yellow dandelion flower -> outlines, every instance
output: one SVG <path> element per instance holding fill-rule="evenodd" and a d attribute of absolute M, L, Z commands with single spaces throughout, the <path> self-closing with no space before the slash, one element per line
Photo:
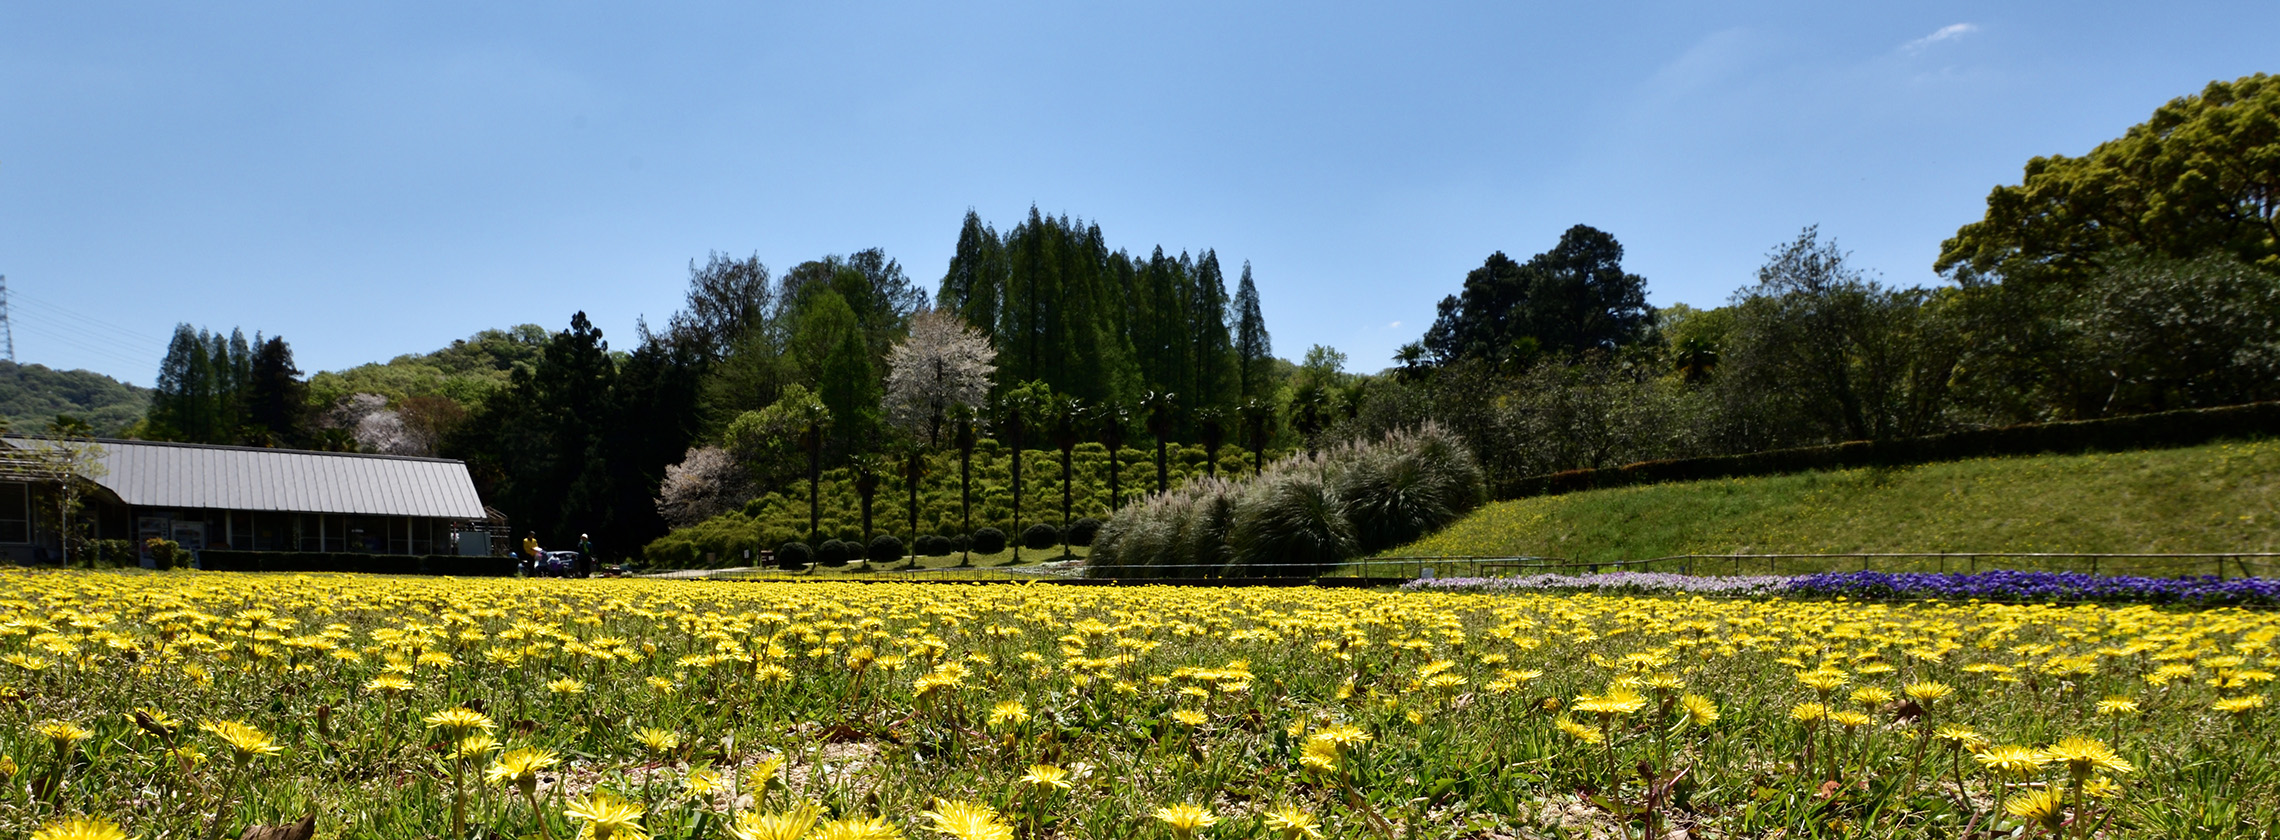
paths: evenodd
<path fill-rule="evenodd" d="M 1797 678 L 1799 683 L 1815 690 L 1824 697 L 1845 684 L 1848 678 L 1842 672 L 1828 671 L 1812 671 L 1798 674 Z"/>
<path fill-rule="evenodd" d="M 366 690 L 391 696 L 395 696 L 411 690 L 415 685 L 409 680 L 399 675 L 384 673 L 368 681 L 363 685 Z"/>
<path fill-rule="evenodd" d="M 495 723 L 488 716 L 464 707 L 452 707 L 428 715 L 424 719 L 431 729 L 440 730 L 454 742 L 478 731 L 489 732 L 495 728 Z"/>
<path fill-rule="evenodd" d="M 2101 716 L 2121 716 L 2138 714 L 2141 710 L 2140 705 L 2135 699 L 2125 696 L 2116 695 L 2105 698 L 2099 701 L 2096 706 L 2096 713 Z"/>
<path fill-rule="evenodd" d="M 557 765 L 560 757 L 551 751 L 529 748 L 519 748 L 501 754 L 485 772 L 485 778 L 493 784 L 513 785 L 527 795 L 533 793 L 540 773 Z"/>
<path fill-rule="evenodd" d="M 1830 722 L 1845 727 L 1849 730 L 1872 723 L 1874 719 L 1863 713 L 1851 710 L 1836 711 L 1828 715 Z"/>
<path fill-rule="evenodd" d="M 880 817 L 848 817 L 824 822 L 816 827 L 806 840 L 902 840 L 903 836 L 900 831 Z"/>
<path fill-rule="evenodd" d="M 1685 694 L 1680 699 L 1680 705 L 1685 713 L 1685 721 L 1688 725 L 1703 727 L 1716 723 L 1721 716 L 1715 703 L 1708 698 L 1697 694 Z"/>
<path fill-rule="evenodd" d="M 1951 724 L 1942 726 L 1935 732 L 1933 737 L 1961 749 L 1977 751 L 1985 745 L 1986 741 L 1982 735 L 1969 727 Z"/>
<path fill-rule="evenodd" d="M 2253 711 L 2266 707 L 2265 698 L 2261 695 L 2247 695 L 2243 696 L 2220 699 L 2212 705 L 2212 710 L 2238 716 L 2244 716 Z"/>
<path fill-rule="evenodd" d="M 1628 686 L 1611 686 L 1606 693 L 1598 696 L 1588 695 L 1579 696 L 1571 706 L 1575 711 L 1611 716 L 1630 714 L 1644 708 L 1647 702 L 1644 697 Z"/>
<path fill-rule="evenodd" d="M 1056 765 L 1044 764 L 1035 764 L 1029 766 L 1026 774 L 1020 778 L 1019 782 L 1036 787 L 1050 787 L 1065 790 L 1072 789 L 1068 771 Z"/>
<path fill-rule="evenodd" d="M 1013 829 L 1002 822 L 996 811 L 987 806 L 968 802 L 937 800 L 932 810 L 921 812 L 921 817 L 931 822 L 931 830 L 948 835 L 957 840 L 1013 840 Z"/>
<path fill-rule="evenodd" d="M 576 695 L 585 693 L 585 686 L 583 682 L 574 678 L 564 677 L 546 682 L 545 686 L 550 693 L 561 695 Z"/>
<path fill-rule="evenodd" d="M 1996 772 L 2017 776 L 2024 776 L 2050 763 L 2052 757 L 2039 750 L 2029 747 L 2014 745 L 1995 745 L 1976 751 L 1973 758 L 1984 767 Z"/>
<path fill-rule="evenodd" d="M 2020 793 L 2003 801 L 2004 812 L 2020 819 L 2040 824 L 2045 831 L 2056 834 L 2064 823 L 2064 797 L 2062 789 L 2045 787 Z"/>
<path fill-rule="evenodd" d="M 1788 715 L 1794 720 L 1801 722 L 1813 722 L 1828 718 L 1829 710 L 1824 704 L 1815 702 L 1806 702 L 1794 705 Z"/>
<path fill-rule="evenodd" d="M 1366 743 L 1373 739 L 1370 734 L 1351 724 L 1341 723 L 1323 729 L 1314 734 L 1312 738 L 1329 742 L 1336 745 L 1341 749 Z"/>
<path fill-rule="evenodd" d="M 994 728 L 1025 723 L 1032 718 L 1023 701 L 1016 699 L 998 703 L 993 707 L 988 719 L 988 725 Z"/>
<path fill-rule="evenodd" d="M 275 743 L 268 734 L 252 726 L 230 720 L 209 720 L 201 724 L 201 729 L 216 736 L 229 745 L 236 760 L 242 763 L 258 757 L 274 756 L 283 753 L 283 747 Z"/>
<path fill-rule="evenodd" d="M 2104 771 L 2119 774 L 2128 774 L 2135 768 L 2100 740 L 2083 736 L 2067 736 L 2046 749 L 2044 753 L 2049 759 L 2067 764 L 2071 776 L 2078 780 L 2088 779 L 2094 772 Z"/>
<path fill-rule="evenodd" d="M 1280 840 L 1317 840 L 1323 836 L 1320 830 L 1320 822 L 1309 813 L 1294 806 L 1285 805 L 1270 810 L 1265 814 L 1267 827 L 1279 835 Z"/>
<path fill-rule="evenodd" d="M 640 804 L 627 802 L 601 790 L 595 790 L 583 799 L 570 802 L 564 812 L 569 817 L 584 824 L 579 837 L 594 840 L 644 840 L 648 836 L 640 821 L 646 811 Z"/>
<path fill-rule="evenodd" d="M 1890 691 L 1881 687 L 1867 686 L 1855 690 L 1851 693 L 1850 699 L 1853 704 L 1867 708 L 1877 708 L 1893 702 L 1894 696 Z"/>
<path fill-rule="evenodd" d="M 1308 740 L 1302 749 L 1300 760 L 1302 767 L 1313 771 L 1326 773 L 1335 772 L 1338 768 L 1341 755 L 1338 747 L 1334 742 L 1313 738 Z"/>
<path fill-rule="evenodd" d="M 1945 699 L 1953 694 L 1953 688 L 1945 683 L 1933 681 L 1908 683 L 1903 689 L 1903 694 L 1921 705 L 1928 706 L 1937 701 Z"/>
<path fill-rule="evenodd" d="M 722 782 L 721 774 L 707 766 L 690 767 L 683 781 L 683 786 L 687 793 L 694 797 L 706 797 L 720 789 Z"/>
<path fill-rule="evenodd" d="M 1172 712 L 1170 716 L 1177 721 L 1192 728 L 1201 726 L 1209 719 L 1204 713 L 1194 710 L 1183 709 Z"/>
<path fill-rule="evenodd" d="M 450 757 L 459 760 L 473 760 L 483 758 L 500 748 L 500 744 L 491 735 L 479 733 L 463 738 L 453 746 Z"/>
<path fill-rule="evenodd" d="M 30 835 L 30 840 L 128 840 L 128 835 L 116 824 L 104 818 L 80 815 L 68 817 L 44 826 Z"/>
<path fill-rule="evenodd" d="M 1218 821 L 1217 816 L 1203 806 L 1182 803 L 1167 806 L 1159 809 L 1152 814 L 1155 819 L 1166 824 L 1176 833 L 1184 837 L 1192 837 L 1200 830 L 1215 825 Z"/>
<path fill-rule="evenodd" d="M 804 840 L 820 816 L 818 811 L 810 807 L 800 807 L 787 812 L 765 814 L 750 812 L 740 814 L 728 827 L 728 833 L 736 840 Z"/>
<path fill-rule="evenodd" d="M 37 732 L 48 739 L 59 753 L 69 751 L 74 745 L 91 737 L 93 732 L 68 721 L 54 720 L 42 724 L 35 728 Z"/>
<path fill-rule="evenodd" d="M 680 746 L 680 737 L 674 732 L 651 727 L 644 727 L 636 732 L 635 739 L 652 755 L 661 755 L 672 752 Z"/>
<path fill-rule="evenodd" d="M 1603 743 L 1604 735 L 1600 730 L 1582 725 L 1566 717 L 1561 717 L 1555 721 L 1555 727 L 1565 734 L 1587 744 L 1596 745 Z"/>

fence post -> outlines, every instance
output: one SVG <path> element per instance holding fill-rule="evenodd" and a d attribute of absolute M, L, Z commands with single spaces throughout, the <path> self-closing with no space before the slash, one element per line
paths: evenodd
<path fill-rule="evenodd" d="M 2091 574 L 2096 575 L 2100 574 L 2101 564 L 2101 555 L 2093 555 L 2091 558 Z"/>
<path fill-rule="evenodd" d="M 1871 558 L 1864 554 L 1861 558 L 1861 569 L 1864 573 L 1870 570 L 1870 566 Z"/>
<path fill-rule="evenodd" d="M 1688 555 L 1684 558 L 1682 567 L 1685 574 L 1691 576 L 1693 573 L 1693 555 Z"/>
<path fill-rule="evenodd" d="M 1978 563 L 1978 554 L 1971 554 L 1969 562 L 1969 569 L 1971 573 L 1976 574 Z"/>
<path fill-rule="evenodd" d="M 2218 579 L 2222 581 L 2226 579 L 2225 558 L 2220 556 L 2216 561 Z"/>

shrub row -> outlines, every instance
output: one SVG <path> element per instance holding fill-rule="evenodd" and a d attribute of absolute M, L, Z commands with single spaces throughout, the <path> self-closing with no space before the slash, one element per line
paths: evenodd
<path fill-rule="evenodd" d="M 2173 411 L 2103 419 L 2032 424 L 1881 441 L 1863 441 L 1735 455 L 1652 461 L 1605 469 L 1578 470 L 1521 478 L 1497 488 L 1499 498 L 1509 499 L 1613 487 L 1880 466 L 1902 466 L 1979 457 L 2121 451 L 2192 446 L 2222 439 L 2280 435 L 2280 401 L 2233 406 Z"/>
<path fill-rule="evenodd" d="M 1455 434 L 1430 422 L 1416 431 L 1396 433 L 1376 442 L 1346 444 L 1315 455 L 1288 459 L 1245 481 L 1203 478 L 1148 498 L 1119 512 L 1101 528 L 1086 568 L 1093 577 L 1313 577 L 1335 563 L 1411 541 L 1456 520 L 1484 501 L 1485 488 L 1479 462 Z"/>
<path fill-rule="evenodd" d="M 442 575 L 462 577 L 507 577 L 517 574 L 517 561 L 511 557 L 443 555 L 402 555 L 338 552 L 273 552 L 226 550 L 204 550 L 197 554 L 200 568 L 211 571 L 268 572 L 346 572 L 400 575 Z"/>

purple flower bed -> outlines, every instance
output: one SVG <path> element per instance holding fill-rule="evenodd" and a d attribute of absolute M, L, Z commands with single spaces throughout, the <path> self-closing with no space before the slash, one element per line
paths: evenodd
<path fill-rule="evenodd" d="M 2172 603 L 2205 606 L 2280 606 L 2280 579 L 2251 577 L 2222 580 L 2212 577 L 2161 578 L 2093 575 L 2081 573 L 1994 570 L 1975 573 L 1928 573 L 1848 572 L 1790 576 L 1691 576 L 1667 573 L 1614 572 L 1582 575 L 1542 574 L 1497 578 L 1461 577 L 1415 580 L 1401 587 L 1406 591 L 1503 593 L 1541 591 L 1596 592 L 1640 594 L 1708 594 L 1738 596 L 1846 597 L 1865 600 L 1905 600 L 1926 599 L 2025 602 Z"/>
<path fill-rule="evenodd" d="M 1990 571 L 1975 573 L 1892 573 L 1868 571 L 1806 575 L 1790 580 L 1785 594 L 1813 597 L 1848 597 L 1872 599 L 1937 599 L 2031 602 L 2180 603 L 2202 605 L 2280 605 L 2280 578 L 2240 578 L 2221 580 L 2212 576 L 2173 578 L 2092 575 L 2075 572 Z"/>
<path fill-rule="evenodd" d="M 1666 573 L 1609 572 L 1583 575 L 1542 574 L 1495 578 L 1461 577 L 1415 580 L 1401 587 L 1406 591 L 1514 592 L 1529 591 L 1578 591 L 1640 593 L 1682 593 L 1736 595 L 1779 595 L 1791 578 L 1783 576 L 1694 576 Z"/>

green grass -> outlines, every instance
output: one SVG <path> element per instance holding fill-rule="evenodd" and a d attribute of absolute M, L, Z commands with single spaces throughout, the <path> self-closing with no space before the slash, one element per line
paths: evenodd
<path fill-rule="evenodd" d="M 1389 556 L 1428 555 L 1546 556 L 1596 563 L 1687 554 L 1759 553 L 1950 552 L 2222 553 L 2280 551 L 2280 441 L 2252 441 L 2128 453 L 1976 459 L 1899 468 L 1871 468 L 1601 490 L 1493 503 L 1437 534 L 1385 553 Z M 2213 569 L 2138 569 L 2108 560 L 2101 570 L 2175 573 Z M 1878 563 L 1881 568 L 1930 566 L 1937 559 L 1915 564 Z"/>
<path fill-rule="evenodd" d="M 732 573 L 726 576 L 739 579 L 900 580 L 962 580 L 1028 578 L 1041 574 L 1037 567 L 1045 563 L 1062 559 L 1063 546 L 1056 545 L 1045 549 L 1020 548 L 1018 559 L 1012 547 L 1000 552 L 967 554 L 956 552 L 942 557 L 920 556 L 886 564 L 875 565 L 860 561 L 837 567 L 812 566 L 805 571 L 759 570 Z M 1068 552 L 1080 559 L 1089 555 L 1090 547 L 1070 546 Z"/>

